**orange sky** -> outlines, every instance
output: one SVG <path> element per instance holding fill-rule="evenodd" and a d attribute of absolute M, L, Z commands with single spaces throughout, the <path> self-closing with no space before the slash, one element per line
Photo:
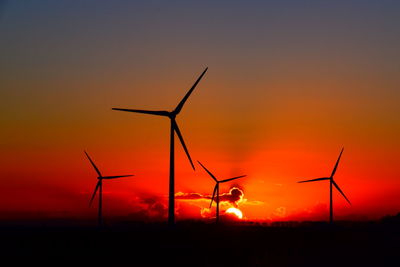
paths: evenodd
<path fill-rule="evenodd" d="M 255 4 L 248 6 L 233 5 L 226 10 L 217 5 L 192 18 L 177 16 L 178 10 L 194 14 L 197 7 L 189 4 L 158 10 L 156 6 L 143 4 L 133 7 L 120 3 L 110 9 L 104 1 L 95 11 L 77 5 L 40 4 L 33 10 L 12 2 L 5 6 L 0 23 L 3 40 L 0 44 L 4 59 L 1 64 L 0 161 L 0 208 L 1 218 L 41 216 L 92 217 L 96 216 L 96 207 L 88 208 L 88 202 L 96 182 L 95 173 L 82 152 L 85 148 L 105 175 L 134 173 L 136 177 L 104 182 L 105 214 L 127 216 L 151 209 L 155 202 L 165 206 L 168 189 L 169 123 L 165 118 L 111 111 L 111 107 L 172 110 L 207 65 L 209 70 L 191 96 L 177 120 L 193 160 L 200 160 L 221 179 L 243 174 L 249 177 L 221 186 L 221 193 L 227 193 L 233 185 L 242 189 L 246 200 L 238 205 L 247 220 L 328 219 L 329 186 L 327 182 L 296 184 L 298 180 L 330 175 L 342 145 L 345 149 L 335 179 L 354 205 L 349 206 L 338 193 L 334 193 L 335 215 L 340 218 L 375 218 L 399 212 L 400 174 L 399 168 L 400 130 L 398 47 L 400 42 L 392 25 L 397 6 L 367 4 L 361 12 L 356 6 L 350 5 L 347 13 L 342 13 L 340 4 L 331 8 L 317 5 L 304 8 L 295 5 Z M 176 192 L 212 194 L 213 182 L 199 166 L 192 171 L 181 147 L 176 145 Z M 201 218 L 201 208 L 209 206 L 207 201 L 193 203 L 179 199 L 177 218 Z M 225 21 L 218 23 L 218 16 L 225 16 Z M 281 12 L 282 16 L 274 15 L 272 9 Z M 258 11 L 271 12 L 269 17 Z M 199 25 L 208 14 L 209 20 Z"/>

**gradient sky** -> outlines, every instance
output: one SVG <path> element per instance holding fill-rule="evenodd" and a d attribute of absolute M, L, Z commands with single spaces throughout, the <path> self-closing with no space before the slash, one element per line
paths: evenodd
<path fill-rule="evenodd" d="M 201 161 L 221 179 L 243 174 L 249 175 L 241 181 L 221 186 L 221 193 L 227 193 L 233 185 L 243 189 L 245 200 L 238 204 L 248 220 L 328 219 L 329 183 L 296 184 L 298 180 L 329 175 L 343 145 L 345 150 L 335 179 L 354 205 L 349 206 L 338 193 L 334 193 L 335 214 L 340 218 L 364 219 L 377 218 L 400 211 L 400 51 L 400 1 L 392 1 L 146 1 L 2 1 L 0 5 L 0 125 L 0 219 L 54 216 L 65 217 L 95 217 L 96 207 L 88 208 L 88 202 L 96 181 L 96 175 L 83 154 L 85 148 L 105 175 L 133 173 L 135 177 L 125 180 L 105 181 L 105 215 L 139 215 L 154 208 L 154 217 L 164 213 L 168 188 L 169 125 L 167 119 L 149 116 L 111 111 L 111 107 L 154 109 L 173 109 L 207 65 L 209 70 L 189 99 L 177 120 L 193 159 Z M 213 182 L 200 167 L 192 171 L 181 147 L 176 146 L 176 192 L 212 194 Z M 178 218 L 200 218 L 209 201 L 178 200 Z"/>

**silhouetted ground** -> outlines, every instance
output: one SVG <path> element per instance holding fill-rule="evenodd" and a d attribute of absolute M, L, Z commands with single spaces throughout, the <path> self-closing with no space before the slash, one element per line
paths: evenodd
<path fill-rule="evenodd" d="M 168 266 L 172 265 L 189 266 L 399 266 L 400 253 L 400 230 L 398 217 L 377 222 L 340 222 L 334 228 L 324 223 L 277 223 L 271 226 L 253 224 L 239 225 L 216 225 L 199 222 L 179 222 L 174 229 L 169 229 L 165 224 L 121 222 L 101 229 L 88 226 L 66 226 L 62 223 L 26 225 L 7 224 L 3 223 L 0 227 L 0 250 L 2 263 L 11 262 L 5 266 L 33 265 L 38 266 L 143 266 Z"/>

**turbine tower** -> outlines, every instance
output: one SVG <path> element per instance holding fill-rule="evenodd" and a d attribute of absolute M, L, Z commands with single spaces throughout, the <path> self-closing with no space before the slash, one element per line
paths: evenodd
<path fill-rule="evenodd" d="M 131 112 L 162 116 L 166 117 L 170 119 L 170 157 L 169 180 L 169 189 L 168 222 L 170 226 L 174 225 L 175 221 L 175 215 L 174 211 L 175 201 L 175 187 L 174 189 L 175 181 L 175 164 L 174 160 L 175 156 L 174 145 L 174 138 L 176 133 L 190 162 L 191 165 L 194 171 L 195 168 L 187 148 L 184 141 L 183 137 L 176 121 L 176 117 L 182 109 L 185 103 L 195 88 L 206 72 L 208 68 L 206 68 L 199 77 L 190 89 L 179 103 L 173 111 L 160 111 L 146 110 L 130 109 L 112 108 L 112 110 Z"/>
<path fill-rule="evenodd" d="M 332 184 L 338 190 L 350 205 L 351 205 L 351 203 L 348 199 L 335 181 L 334 178 L 338 165 L 342 155 L 344 148 L 342 148 L 342 149 L 335 165 L 330 177 L 325 177 L 308 180 L 300 181 L 298 183 L 312 182 L 316 181 L 329 180 L 330 184 L 330 222 L 332 225 L 333 221 L 333 207 L 332 188 Z"/>
<path fill-rule="evenodd" d="M 103 179 L 113 179 L 125 177 L 130 177 L 135 175 L 129 175 L 109 176 L 103 176 L 86 151 L 84 151 L 88 159 L 92 165 L 98 175 L 97 179 L 98 179 L 94 192 L 90 200 L 89 205 L 90 207 L 91 205 L 98 190 L 99 190 L 99 197 L 98 216 L 98 222 L 99 226 L 101 226 L 103 222 L 102 215 L 102 193 Z"/>
<path fill-rule="evenodd" d="M 219 221 L 219 184 L 222 183 L 245 177 L 246 175 L 239 176 L 219 181 L 199 160 L 198 162 L 211 177 L 216 183 L 214 188 L 212 197 L 210 205 L 210 209 L 213 203 L 215 194 L 216 194 L 216 223 L 220 222 Z"/>

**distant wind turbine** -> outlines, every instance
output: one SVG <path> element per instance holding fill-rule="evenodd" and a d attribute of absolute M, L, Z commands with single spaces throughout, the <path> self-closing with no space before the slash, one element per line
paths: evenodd
<path fill-rule="evenodd" d="M 98 189 L 99 191 L 99 198 L 98 217 L 98 222 L 99 226 L 101 226 L 103 221 L 102 216 L 102 180 L 105 179 L 113 179 L 125 177 L 130 177 L 135 175 L 129 175 L 109 176 L 102 176 L 102 175 L 99 170 L 90 157 L 87 153 L 88 152 L 84 151 L 88 159 L 94 168 L 98 175 L 97 179 L 98 179 L 94 192 L 90 200 L 89 205 L 90 207 L 96 195 Z"/>
<path fill-rule="evenodd" d="M 332 190 L 332 186 L 333 184 L 336 188 L 342 195 L 351 206 L 351 203 L 340 188 L 334 180 L 334 176 L 336 172 L 337 168 L 343 152 L 344 148 L 342 148 L 342 149 L 335 165 L 330 177 L 317 178 L 315 179 L 300 181 L 297 183 L 314 182 L 314 181 L 329 180 L 330 182 L 330 223 L 333 223 L 333 205 Z"/>
<path fill-rule="evenodd" d="M 215 187 L 214 188 L 212 197 L 210 205 L 210 209 L 214 200 L 215 195 L 216 193 L 216 221 L 218 224 L 219 218 L 219 185 L 220 183 L 224 183 L 230 181 L 241 178 L 246 177 L 246 175 L 239 176 L 219 181 L 199 160 L 198 162 L 211 177 L 216 183 Z"/>
<path fill-rule="evenodd" d="M 174 176 L 175 172 L 174 155 L 174 137 L 176 133 L 183 147 L 193 169 L 194 171 L 195 168 L 183 138 L 176 121 L 176 116 L 179 114 L 185 103 L 195 88 L 206 72 L 208 68 L 206 68 L 193 85 L 176 107 L 173 111 L 158 111 L 148 110 L 128 109 L 112 108 L 112 110 L 131 112 L 147 114 L 152 115 L 164 116 L 169 118 L 171 123 L 170 130 L 170 158 L 169 181 L 169 190 L 168 221 L 169 225 L 174 225 L 175 221 L 175 216 L 174 212 L 175 200 Z"/>

